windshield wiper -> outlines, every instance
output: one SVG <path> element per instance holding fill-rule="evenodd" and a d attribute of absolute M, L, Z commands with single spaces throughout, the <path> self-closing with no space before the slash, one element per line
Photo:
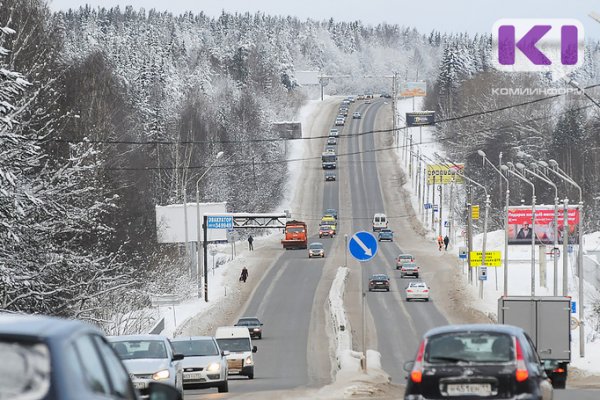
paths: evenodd
<path fill-rule="evenodd" d="M 430 357 L 428 361 L 430 362 L 441 361 L 445 361 L 457 363 L 462 362 L 469 363 L 473 362 L 472 361 L 461 358 L 455 357 L 441 356 L 438 356 L 434 357 Z"/>

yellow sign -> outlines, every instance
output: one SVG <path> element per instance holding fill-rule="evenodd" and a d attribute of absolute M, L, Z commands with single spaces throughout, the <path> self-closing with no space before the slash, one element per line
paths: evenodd
<path fill-rule="evenodd" d="M 501 267 L 501 251 L 486 251 L 485 266 L 490 267 Z M 477 267 L 481 266 L 482 262 L 482 251 L 470 251 L 470 267 Z"/>
<path fill-rule="evenodd" d="M 449 184 L 453 182 L 453 181 L 458 184 L 464 184 L 464 179 L 460 174 L 464 171 L 464 164 L 427 164 L 427 184 Z"/>
<path fill-rule="evenodd" d="M 472 219 L 474 220 L 478 220 L 480 213 L 479 215 L 480 208 L 479 210 L 479 205 L 472 205 L 471 208 Z"/>

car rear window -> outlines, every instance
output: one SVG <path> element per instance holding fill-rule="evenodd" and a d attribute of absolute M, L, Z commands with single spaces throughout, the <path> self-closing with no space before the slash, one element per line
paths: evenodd
<path fill-rule="evenodd" d="M 50 353 L 48 348 L 45 344 L 39 343 L 0 341 L 0 353 L 2 356 L 2 363 L 0 363 L 0 399 L 22 400 L 37 399 L 44 398 L 48 393 L 50 386 L 51 370 Z"/>
<path fill-rule="evenodd" d="M 487 332 L 460 332 L 439 335 L 429 338 L 425 352 L 424 360 L 431 364 L 442 363 L 455 363 L 460 362 L 483 363 L 508 362 L 514 359 L 513 341 L 511 336 L 503 333 Z"/>

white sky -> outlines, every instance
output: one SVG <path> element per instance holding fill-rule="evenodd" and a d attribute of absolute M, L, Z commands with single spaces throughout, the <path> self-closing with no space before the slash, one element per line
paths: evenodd
<path fill-rule="evenodd" d="M 503 18 L 576 18 L 584 25 L 586 37 L 594 38 L 600 40 L 600 23 L 591 19 L 588 15 L 592 10 L 600 14 L 600 1 L 596 0 L 463 0 L 269 0 L 73 0 L 47 0 L 53 10 L 65 10 L 86 4 L 105 7 L 131 5 L 137 9 L 142 7 L 148 9 L 167 10 L 177 14 L 189 10 L 196 12 L 203 11 L 210 16 L 217 16 L 223 11 L 253 12 L 260 11 L 272 15 L 292 15 L 302 19 L 309 18 L 320 20 L 332 18 L 338 21 L 349 21 L 360 20 L 368 24 L 376 24 L 382 22 L 395 23 L 406 26 L 413 26 L 425 33 L 435 29 L 447 32 L 490 32 L 494 21 Z"/>

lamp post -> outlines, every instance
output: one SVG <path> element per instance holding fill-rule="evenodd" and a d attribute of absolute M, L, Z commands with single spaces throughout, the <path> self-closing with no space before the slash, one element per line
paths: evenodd
<path fill-rule="evenodd" d="M 579 249 L 577 258 L 579 283 L 578 287 L 580 307 L 579 308 L 580 330 L 580 356 L 584 358 L 585 352 L 584 317 L 583 303 L 584 295 L 583 282 L 584 278 L 583 263 L 583 205 L 582 188 L 558 166 L 556 161 L 551 159 L 548 162 L 551 167 L 548 170 L 554 173 L 568 183 L 576 187 L 579 193 L 579 220 L 578 233 Z M 564 287 L 563 288 L 564 291 L 563 295 L 566 295 L 567 284 L 563 282 Z M 568 221 L 568 216 L 564 223 L 566 228 Z M 564 280 L 566 278 L 568 271 L 564 270 L 565 275 Z"/>
<path fill-rule="evenodd" d="M 478 154 L 483 158 L 484 166 L 486 162 L 495 170 L 506 183 L 505 213 L 504 229 L 505 231 L 504 260 L 503 283 L 503 294 L 505 297 L 508 296 L 508 229 L 508 221 L 509 205 L 510 197 L 509 182 L 507 177 L 491 162 L 489 160 L 486 155 L 486 153 L 481 150 L 477 150 Z M 496 276 L 496 291 L 497 289 L 497 274 Z"/>
<path fill-rule="evenodd" d="M 200 254 L 200 243 L 202 226 L 200 214 L 200 203 L 199 184 L 202 179 L 210 170 L 221 157 L 223 156 L 224 152 L 220 150 L 216 155 L 214 160 L 196 182 L 196 196 L 197 230 L 197 268 L 196 275 L 198 286 L 198 294 L 200 299 L 202 296 L 202 286 L 205 286 L 205 301 L 208 302 L 207 289 L 206 279 L 207 275 L 207 266 L 205 262 L 203 276 L 204 281 L 203 285 L 199 278 L 200 274 L 201 257 Z M 204 238 L 204 242 L 206 242 L 207 238 Z"/>
<path fill-rule="evenodd" d="M 521 174 L 514 170 L 515 166 L 511 162 L 507 162 L 507 165 L 501 165 L 501 170 L 505 171 L 523 181 L 529 184 L 532 188 L 532 203 L 531 207 L 532 213 L 532 224 L 531 261 L 531 296 L 535 296 L 535 206 L 536 200 L 535 191 L 535 187 L 534 183 Z"/>

